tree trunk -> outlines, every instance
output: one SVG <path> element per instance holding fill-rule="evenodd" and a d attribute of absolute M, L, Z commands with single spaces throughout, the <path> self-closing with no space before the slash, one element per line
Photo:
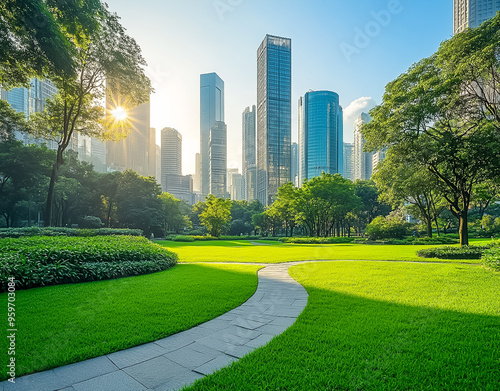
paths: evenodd
<path fill-rule="evenodd" d="M 57 151 L 57 157 L 52 169 L 50 182 L 48 192 L 46 204 L 45 215 L 45 226 L 48 227 L 52 226 L 52 211 L 54 191 L 55 183 L 57 179 L 58 171 L 60 167 L 63 163 L 63 152 L 64 150 L 60 144 Z"/>
<path fill-rule="evenodd" d="M 439 237 L 440 237 L 440 233 L 439 226 L 436 214 L 434 217 L 434 221 L 436 225 L 437 235 Z"/>
<path fill-rule="evenodd" d="M 430 216 L 429 215 L 426 219 L 427 231 L 427 236 L 430 238 L 432 238 L 433 235 L 432 230 L 432 221 Z"/>
<path fill-rule="evenodd" d="M 467 209 L 461 212 L 459 222 L 460 222 L 459 229 L 460 245 L 463 246 L 467 246 L 469 245 L 468 224 L 468 211 Z"/>

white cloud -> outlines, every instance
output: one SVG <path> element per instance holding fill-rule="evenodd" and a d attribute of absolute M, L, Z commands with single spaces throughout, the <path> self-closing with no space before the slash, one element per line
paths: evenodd
<path fill-rule="evenodd" d="M 343 110 L 344 139 L 344 142 L 353 142 L 354 120 L 363 112 L 368 113 L 370 109 L 378 105 L 372 97 L 360 97 L 352 102 L 345 108 Z"/>

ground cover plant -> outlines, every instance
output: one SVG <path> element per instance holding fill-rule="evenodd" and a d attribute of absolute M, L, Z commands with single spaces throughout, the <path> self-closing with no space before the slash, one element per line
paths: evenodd
<path fill-rule="evenodd" d="M 424 249 L 417 251 L 417 255 L 421 257 L 433 258 L 446 259 L 481 259 L 485 251 L 493 247 L 500 247 L 500 242 L 491 241 L 485 243 L 482 245 L 475 245 L 459 247 L 455 247 L 447 246 Z"/>
<path fill-rule="evenodd" d="M 289 273 L 308 290 L 309 295 L 307 307 L 292 326 L 265 346 L 245 357 L 237 363 L 199 381 L 185 390 L 399 390 L 500 390 L 500 296 L 500 274 L 473 265 L 395 263 L 391 262 L 338 262 L 307 263 L 292 267 Z"/>
<path fill-rule="evenodd" d="M 36 371 L 44 370 L 94 357 L 156 340 L 189 328 L 218 316 L 243 303 L 254 293 L 257 285 L 256 271 L 261 267 L 252 265 L 178 265 L 173 268 L 159 273 L 113 280 L 38 288 L 16 292 L 16 327 L 23 332 L 16 333 L 16 371 L 18 376 Z M 0 349 L 6 353 L 8 340 L 4 337 L 0 343 Z M 1 355 L 0 364 L 5 368 L 9 356 Z M 2 293 L 0 299 L 6 308 L 7 294 Z M 1 323 L 6 330 L 7 316 Z M 6 374 L 2 371 L 0 378 L 5 380 Z"/>
<path fill-rule="evenodd" d="M 485 251 L 482 257 L 482 260 L 485 265 L 490 268 L 497 271 L 500 271 L 500 247 L 495 247 Z"/>
<path fill-rule="evenodd" d="M 34 227 L 10 228 L 0 228 L 0 238 L 13 238 L 33 236 L 82 236 L 86 237 L 91 236 L 124 235 L 133 236 L 143 236 L 143 231 L 139 229 L 122 229 L 110 228 L 82 229 L 62 227 Z"/>
<path fill-rule="evenodd" d="M 150 273 L 168 269 L 177 263 L 177 255 L 156 244 L 142 237 L 122 236 L 76 237 L 56 236 L 52 237 L 41 237 L 8 238 L 0 239 L 0 281 L 5 292 L 7 285 L 7 279 L 13 277 L 16 281 L 16 290 L 64 283 L 100 280 Z"/>
<path fill-rule="evenodd" d="M 167 241 L 160 241 L 156 242 L 179 254 L 179 262 L 244 262 L 273 263 L 308 260 L 372 260 L 449 262 L 449 260 L 441 260 L 434 258 L 421 258 L 416 255 L 416 251 L 432 247 L 428 245 L 372 245 L 347 243 L 343 244 L 289 244 L 273 241 L 256 240 L 252 241 L 221 241 L 216 241 L 187 243 Z M 477 260 L 464 260 L 464 262 L 481 262 Z M 452 260 L 456 262 L 461 260 Z"/>

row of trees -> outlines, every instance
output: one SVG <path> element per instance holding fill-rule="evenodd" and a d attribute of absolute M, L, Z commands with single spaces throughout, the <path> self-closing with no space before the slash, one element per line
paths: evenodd
<path fill-rule="evenodd" d="M 374 178 L 392 203 L 403 200 L 414 205 L 420 216 L 427 224 L 429 234 L 432 221 L 437 219 L 441 209 L 446 208 L 459 220 L 460 243 L 467 246 L 469 240 L 468 229 L 469 210 L 475 202 L 484 210 L 498 193 L 500 172 L 500 58 L 498 54 L 500 47 L 500 14 L 476 28 L 465 31 L 444 42 L 436 53 L 412 66 L 409 70 L 387 85 L 382 104 L 370 111 L 373 121 L 362 128 L 368 150 L 387 148 L 387 158 Z"/>

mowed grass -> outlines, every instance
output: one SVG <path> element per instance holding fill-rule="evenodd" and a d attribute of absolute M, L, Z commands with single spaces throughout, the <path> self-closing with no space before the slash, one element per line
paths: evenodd
<path fill-rule="evenodd" d="M 249 265 L 179 265 L 169 270 L 153 274 L 113 280 L 38 288 L 16 292 L 16 376 L 48 369 L 94 357 L 159 339 L 189 328 L 218 316 L 243 303 L 254 293 L 257 286 L 257 270 L 261 267 Z M 4 335 L 0 344 L 1 352 L 7 352 L 7 339 Z M 0 295 L 2 306 L 7 309 L 7 293 Z M 2 353 L 1 366 L 6 369 L 8 357 Z M 0 378 L 6 380 L 6 371 L 2 371 Z M 7 315 L 1 323 L 6 326 Z"/>
<path fill-rule="evenodd" d="M 433 247 L 428 245 L 376 245 L 354 244 L 285 244 L 274 241 L 220 241 L 197 241 L 189 243 L 184 242 L 162 241 L 156 242 L 179 254 L 179 262 L 241 262 L 274 263 L 309 260 L 378 260 L 450 262 L 450 260 L 444 260 L 433 258 L 421 258 L 416 256 L 416 250 Z M 479 263 L 479 260 L 451 260 L 451 262 Z"/>
<path fill-rule="evenodd" d="M 466 265 L 393 263 L 389 262 L 318 262 L 298 265 L 290 268 L 290 274 L 306 288 L 309 294 L 308 305 L 292 326 L 265 346 L 246 356 L 237 363 L 195 383 L 189 390 L 414 390 L 500 390 L 500 273 L 493 273 L 481 267 Z"/>

